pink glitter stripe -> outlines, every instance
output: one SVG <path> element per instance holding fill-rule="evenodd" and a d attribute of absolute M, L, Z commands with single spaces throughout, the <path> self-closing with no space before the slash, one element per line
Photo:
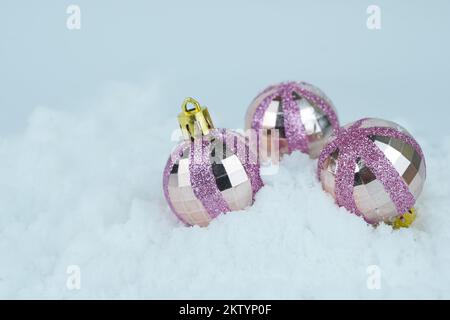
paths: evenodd
<path fill-rule="evenodd" d="M 289 83 L 282 86 L 282 92 L 280 92 L 282 97 L 282 104 L 284 116 L 284 125 L 287 141 L 288 139 L 288 148 L 290 153 L 295 150 L 299 150 L 304 153 L 307 153 L 309 149 L 306 135 L 304 126 L 301 120 L 301 116 L 299 107 L 293 98 L 292 94 L 294 90 L 294 83 Z"/>
<path fill-rule="evenodd" d="M 325 146 L 319 157 L 318 166 L 318 176 L 320 180 L 320 173 L 326 160 L 332 152 L 339 148 L 338 166 L 335 178 L 335 184 L 336 202 L 341 206 L 345 207 L 352 212 L 359 213 L 353 197 L 354 172 L 357 156 L 360 156 L 367 166 L 382 184 L 391 198 L 399 213 L 403 213 L 410 209 L 415 203 L 415 199 L 404 180 L 383 153 L 368 137 L 372 135 L 391 137 L 399 139 L 411 145 L 420 155 L 423 161 L 425 160 L 421 149 L 417 142 L 409 135 L 392 128 L 384 127 L 359 128 L 366 119 L 361 119 L 347 129 L 342 128 L 336 133 L 337 137 Z"/>
<path fill-rule="evenodd" d="M 303 123 L 301 120 L 301 115 L 299 107 L 292 96 L 293 92 L 297 92 L 301 96 L 320 107 L 326 115 L 335 131 L 339 129 L 339 124 L 337 115 L 332 106 L 319 96 L 312 92 L 304 88 L 298 82 L 285 82 L 267 88 L 256 97 L 258 97 L 270 91 L 276 89 L 274 93 L 264 98 L 260 105 L 256 108 L 252 123 L 252 128 L 259 131 L 262 127 L 262 123 L 264 115 L 268 107 L 274 98 L 278 96 L 282 98 L 282 105 L 284 116 L 284 124 L 289 151 L 298 150 L 306 153 L 309 149 L 308 142 Z"/>
<path fill-rule="evenodd" d="M 355 169 L 357 154 L 344 145 L 342 149 L 339 150 L 337 171 L 335 178 L 335 187 L 336 203 L 340 206 L 344 206 L 347 210 L 360 216 L 360 212 L 357 207 L 353 195 Z"/>
<path fill-rule="evenodd" d="M 410 136 L 410 135 L 388 127 L 373 127 L 369 128 L 364 128 L 359 130 L 361 130 L 363 135 L 367 136 L 376 135 L 381 136 L 392 137 L 403 141 L 409 144 L 414 148 L 416 152 L 418 152 L 425 164 L 425 161 L 424 156 L 420 146 L 415 139 Z"/>
<path fill-rule="evenodd" d="M 174 150 L 165 167 L 163 174 L 163 187 L 164 195 L 171 210 L 178 218 L 181 221 L 187 226 L 190 226 L 190 224 L 182 218 L 180 214 L 176 211 L 172 203 L 170 198 L 168 189 L 170 173 L 175 163 L 177 163 L 181 158 L 182 154 L 185 149 L 189 147 L 188 143 L 183 143 L 178 146 Z"/>
<path fill-rule="evenodd" d="M 256 194 L 264 185 L 260 175 L 260 168 L 258 164 L 250 162 L 250 149 L 247 143 L 247 139 L 245 137 L 238 134 L 230 130 L 222 129 L 220 131 L 220 136 L 216 136 L 223 141 L 229 141 L 228 137 L 233 137 L 234 142 L 233 146 L 227 146 L 231 151 L 235 153 L 242 164 L 246 172 L 250 179 L 254 201 Z M 243 143 L 238 143 L 240 139 Z"/>
<path fill-rule="evenodd" d="M 327 144 L 322 150 L 319 157 L 318 161 L 318 165 L 317 176 L 320 181 L 320 172 L 323 168 L 325 162 L 328 158 L 330 154 L 334 152 L 338 147 L 337 146 L 337 139 L 334 139 L 334 140 L 328 143 Z"/>
<path fill-rule="evenodd" d="M 396 207 L 398 213 L 403 213 L 409 210 L 415 204 L 415 199 L 404 180 L 386 157 L 384 153 L 368 138 L 364 136 L 359 140 L 359 153 L 366 166 L 370 169 L 375 176 L 383 185 L 386 191 L 390 196 Z"/>
<path fill-rule="evenodd" d="M 262 129 L 262 125 L 264 114 L 266 111 L 269 105 L 275 97 L 279 96 L 279 94 L 278 89 L 277 91 L 263 99 L 263 100 L 257 107 L 254 114 L 252 121 L 252 128 L 258 131 Z"/>
<path fill-rule="evenodd" d="M 206 137 L 201 139 L 196 139 L 191 145 L 190 156 L 189 161 L 190 179 L 194 194 L 202 203 L 209 215 L 213 218 L 217 217 L 219 214 L 230 211 L 230 209 L 222 194 L 218 188 L 212 169 L 210 157 L 210 143 Z"/>

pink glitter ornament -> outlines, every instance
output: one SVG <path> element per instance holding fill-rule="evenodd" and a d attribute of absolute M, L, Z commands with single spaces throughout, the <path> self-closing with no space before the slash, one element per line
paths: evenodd
<path fill-rule="evenodd" d="M 252 204 L 256 193 L 263 185 L 260 175 L 260 168 L 258 164 L 256 155 L 252 153 L 245 137 L 233 131 L 222 129 L 214 129 L 210 116 L 206 108 L 201 108 L 197 101 L 188 97 L 183 103 L 182 112 L 178 117 L 185 141 L 176 147 L 166 165 L 163 175 L 163 187 L 165 197 L 171 209 L 181 221 L 190 226 L 192 225 L 207 226 L 212 219 L 223 213 L 245 209 Z M 188 104 L 193 104 L 196 108 L 188 110 Z"/>
<path fill-rule="evenodd" d="M 259 136 L 259 148 L 263 163 L 272 156 L 272 152 L 278 152 L 280 156 L 296 150 L 309 154 L 311 158 L 317 158 L 328 137 L 339 127 L 337 115 L 331 100 L 319 89 L 305 82 L 289 82 L 270 86 L 255 98 L 248 109 L 246 117 L 246 129 L 255 129 Z"/>
<path fill-rule="evenodd" d="M 421 148 L 411 135 L 403 128 L 395 123 L 379 119 L 365 118 L 350 124 L 342 128 L 330 138 L 320 155 L 318 165 L 318 175 L 324 189 L 334 197 L 337 204 L 358 215 L 362 215 L 367 222 L 374 224 L 382 221 L 392 223 L 396 226 L 408 226 L 414 220 L 415 214 L 413 207 L 422 190 L 426 177 L 426 170 L 425 161 Z"/>

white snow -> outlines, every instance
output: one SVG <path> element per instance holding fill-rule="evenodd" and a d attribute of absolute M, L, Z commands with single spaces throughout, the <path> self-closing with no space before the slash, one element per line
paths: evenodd
<path fill-rule="evenodd" d="M 299 153 L 286 157 L 277 175 L 264 177 L 266 185 L 258 194 L 254 206 L 245 212 L 233 212 L 215 219 L 208 228 L 187 228 L 179 224 L 166 205 L 162 191 L 162 171 L 170 151 L 176 144 L 169 139 L 177 124 L 178 105 L 167 105 L 165 96 L 171 93 L 152 86 L 139 88 L 117 85 L 104 92 L 101 97 L 70 111 L 61 112 L 54 108 L 40 107 L 35 109 L 24 133 L 0 137 L 0 298 L 265 298 L 269 299 L 344 298 L 450 298 L 450 202 L 448 198 L 450 175 L 450 136 L 434 143 L 416 136 L 426 155 L 428 176 L 423 193 L 417 204 L 418 218 L 411 228 L 395 231 L 384 225 L 375 229 L 358 218 L 335 206 L 331 197 L 324 193 L 315 177 L 316 162 Z M 80 290 L 68 290 L 66 269 L 73 264 L 81 270 Z M 369 290 L 367 284 L 371 265 L 377 265 L 381 273 L 380 290 Z M 242 124 L 245 110 L 232 116 L 237 127 Z M 212 117 L 216 114 L 213 106 L 209 106 Z M 221 118 L 214 118 L 216 125 L 220 126 Z"/>

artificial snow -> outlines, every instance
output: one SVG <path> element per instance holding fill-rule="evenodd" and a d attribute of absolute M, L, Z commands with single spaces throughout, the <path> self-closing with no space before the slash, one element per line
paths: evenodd
<path fill-rule="evenodd" d="M 315 174 L 316 162 L 297 152 L 284 158 L 277 174 L 263 177 L 266 186 L 257 194 L 255 204 L 246 211 L 228 213 L 213 221 L 208 228 L 183 227 L 169 210 L 162 193 L 162 173 L 166 160 L 175 144 L 178 105 L 165 105 L 164 92 L 154 87 L 136 88 L 117 84 L 92 103 L 64 112 L 55 108 L 39 107 L 35 109 L 25 132 L 0 138 L 0 298 L 125 298 L 176 299 L 181 298 L 222 299 L 409 298 L 450 298 L 450 212 L 448 196 L 450 184 L 450 137 L 435 143 L 416 137 L 424 150 L 427 163 L 427 180 L 417 204 L 418 218 L 410 229 L 395 230 L 384 224 L 375 229 L 342 208 L 336 207 L 331 196 L 323 192 Z M 75 289 L 68 283 L 74 266 L 79 272 L 78 285 Z M 233 115 L 237 126 L 242 125 L 245 111 L 243 106 L 242 113 Z M 220 118 L 214 118 L 214 108 L 209 106 L 216 125 L 220 127 Z M 380 275 L 372 286 L 374 269 Z"/>

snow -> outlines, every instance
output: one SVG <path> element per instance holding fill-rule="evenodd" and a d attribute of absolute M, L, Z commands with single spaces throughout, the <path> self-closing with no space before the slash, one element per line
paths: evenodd
<path fill-rule="evenodd" d="M 394 231 L 389 226 L 383 225 L 375 229 L 358 218 L 335 206 L 331 197 L 323 192 L 315 176 L 316 162 L 298 152 L 284 159 L 277 175 L 264 176 L 265 186 L 258 194 L 254 206 L 244 212 L 235 212 L 220 216 L 207 228 L 183 227 L 168 209 L 162 193 L 162 171 L 170 151 L 177 144 L 170 138 L 177 126 L 176 118 L 179 108 L 164 102 L 170 91 L 153 86 L 114 85 L 95 98 L 67 112 L 45 106 L 34 109 L 25 132 L 0 137 L 0 298 L 159 298 L 224 298 L 277 299 L 332 298 L 450 298 L 450 241 L 449 186 L 450 137 L 445 138 L 435 144 L 420 137 L 416 137 L 423 147 L 427 161 L 427 179 L 423 193 L 417 204 L 418 218 L 411 228 Z M 80 270 L 80 290 L 69 290 L 67 269 L 75 264 Z M 371 265 L 377 265 L 381 273 L 379 290 L 370 290 L 367 285 Z M 244 117 L 245 110 L 232 116 L 236 123 Z M 214 118 L 214 106 L 208 106 Z M 220 126 L 220 118 L 215 119 L 216 125 Z"/>

